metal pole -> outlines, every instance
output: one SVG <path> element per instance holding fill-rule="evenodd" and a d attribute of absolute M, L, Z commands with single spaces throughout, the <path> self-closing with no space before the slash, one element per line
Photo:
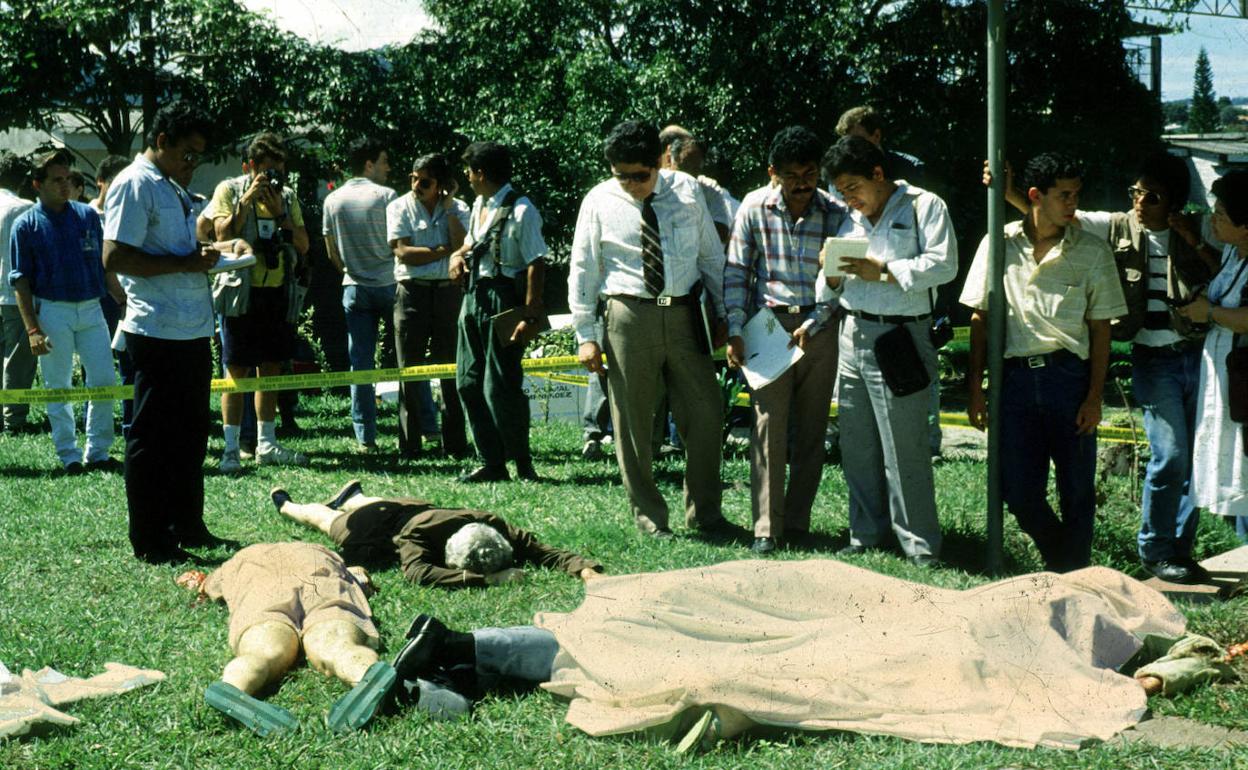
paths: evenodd
<path fill-rule="evenodd" d="M 1006 92 L 1004 0 L 987 0 L 988 156 L 992 182 L 987 194 L 989 251 L 988 334 L 987 358 L 989 383 L 987 403 L 988 409 L 987 570 L 991 575 L 1002 572 L 1003 530 L 1003 511 L 1001 491 L 1000 446 L 1000 411 L 1005 328 L 1005 301 L 1003 288 L 1004 266 L 1004 187 L 1006 181 L 1004 163 L 1005 131 L 1005 98 Z"/>

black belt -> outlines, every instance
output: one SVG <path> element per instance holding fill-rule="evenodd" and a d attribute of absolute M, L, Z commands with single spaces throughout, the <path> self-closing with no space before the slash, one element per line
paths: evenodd
<path fill-rule="evenodd" d="M 1167 353 L 1174 354 L 1184 354 L 1196 349 L 1203 347 L 1203 339 L 1189 340 L 1185 339 L 1171 343 L 1160 345 L 1151 345 L 1140 343 L 1135 344 L 1134 349 L 1143 352 L 1161 354 Z"/>
<path fill-rule="evenodd" d="M 913 316 L 899 315 L 880 315 L 852 309 L 846 311 L 849 315 L 869 321 L 880 323 L 896 325 L 913 322 L 929 320 L 932 317 L 930 313 Z"/>
<path fill-rule="evenodd" d="M 1004 362 L 1005 366 L 1010 367 L 1041 368 L 1058 363 L 1060 361 L 1071 357 L 1078 358 L 1076 354 L 1063 348 L 1049 353 L 1022 357 L 1007 357 Z"/>
<path fill-rule="evenodd" d="M 454 284 L 454 282 L 448 279 L 431 279 L 407 278 L 401 280 L 400 283 L 410 285 L 433 287 L 442 287 Z M 488 279 L 480 279 L 483 280 L 490 280 Z"/>
<path fill-rule="evenodd" d="M 690 295 L 685 295 L 676 297 L 666 296 L 661 296 L 656 298 L 646 297 L 639 297 L 628 295 L 609 295 L 611 298 L 637 304 L 654 305 L 663 307 L 670 306 L 678 306 L 694 304 L 696 300 Z"/>
<path fill-rule="evenodd" d="M 776 314 L 785 314 L 796 315 L 809 313 L 815 309 L 815 304 L 809 305 L 781 305 L 769 306 L 770 310 Z"/>

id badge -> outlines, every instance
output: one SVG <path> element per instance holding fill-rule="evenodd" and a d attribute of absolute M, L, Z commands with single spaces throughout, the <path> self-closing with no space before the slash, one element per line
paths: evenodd
<path fill-rule="evenodd" d="M 260 239 L 267 240 L 272 239 L 276 231 L 276 221 L 273 219 L 258 219 L 257 224 L 258 234 Z"/>

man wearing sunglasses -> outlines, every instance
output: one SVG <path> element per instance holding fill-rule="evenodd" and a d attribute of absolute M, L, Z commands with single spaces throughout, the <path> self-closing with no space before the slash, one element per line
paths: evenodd
<path fill-rule="evenodd" d="M 137 558 L 156 564 L 189 558 L 182 548 L 220 545 L 226 542 L 213 536 L 203 523 L 203 465 L 210 426 L 209 398 L 212 369 L 210 338 L 213 332 L 212 295 L 207 273 L 218 261 L 220 250 L 250 251 L 246 241 L 199 246 L 192 200 L 178 180 L 188 182 L 207 147 L 212 125 L 207 115 L 187 102 L 175 102 L 161 109 L 147 128 L 146 150 L 116 177 L 106 196 L 103 259 L 105 269 L 116 272 L 127 295 L 127 310 L 120 326 L 134 366 L 134 416 L 126 444 L 125 476 L 132 548 Z"/>
<path fill-rule="evenodd" d="M 582 202 L 573 241 L 569 277 L 569 304 L 579 345 L 578 358 L 590 373 L 602 372 L 605 349 L 611 414 L 616 432 L 616 455 L 638 529 L 647 534 L 669 539 L 668 506 L 653 480 L 651 432 L 660 382 L 665 382 L 676 425 L 688 451 L 685 479 L 686 525 L 708 535 L 738 535 L 721 513 L 720 465 L 722 434 L 721 398 L 709 352 L 699 345 L 701 318 L 699 284 L 710 294 L 717 317 L 723 318 L 723 249 L 695 178 L 681 172 L 659 170 L 661 147 L 657 129 L 636 121 L 626 121 L 613 128 L 603 144 L 612 177 L 592 188 Z M 596 309 L 601 298 L 605 304 L 603 329 L 598 327 Z M 714 346 L 722 344 L 727 328 L 720 322 Z"/>
<path fill-rule="evenodd" d="M 1074 223 L 1085 231 L 1107 240 L 1114 254 L 1128 310 L 1113 326 L 1113 339 L 1132 342 L 1132 380 L 1134 397 L 1143 409 L 1150 452 L 1142 496 L 1141 525 L 1136 544 L 1144 567 L 1154 575 L 1169 582 L 1198 583 L 1209 577 L 1191 556 L 1198 515 L 1189 491 L 1199 385 L 1201 351 L 1208 326 L 1190 322 L 1176 311 L 1206 287 L 1219 266 L 1217 252 L 1203 241 L 1199 226 L 1181 212 L 1189 199 L 1190 179 L 1186 161 L 1163 152 L 1145 159 L 1127 192 L 1129 211 L 1076 211 Z M 1007 183 L 1007 198 L 1015 207 L 1026 209 L 1021 193 Z"/>
<path fill-rule="evenodd" d="M 285 184 L 286 153 L 282 140 L 273 133 L 258 134 L 248 146 L 243 175 L 219 183 L 206 216 L 213 220 L 217 239 L 224 240 L 240 237 L 255 246 L 257 263 L 246 270 L 217 274 L 217 293 L 234 290 L 247 295 L 222 310 L 222 360 L 230 379 L 276 376 L 293 353 L 295 335 L 291 307 L 298 302 L 291 294 L 310 242 L 295 191 Z M 254 394 L 258 433 L 255 457 L 261 465 L 306 465 L 307 456 L 279 445 L 276 435 L 277 391 L 261 391 Z M 225 446 L 219 469 L 225 473 L 241 472 L 240 441 L 244 393 L 225 393 L 221 400 Z"/>

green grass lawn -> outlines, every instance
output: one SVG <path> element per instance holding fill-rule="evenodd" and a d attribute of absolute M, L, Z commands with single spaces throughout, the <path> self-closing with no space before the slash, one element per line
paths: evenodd
<path fill-rule="evenodd" d="M 948 746 L 850 734 L 792 734 L 725 742 L 708 754 L 686 758 L 645 738 L 591 739 L 564 723 L 566 705 L 542 691 L 486 698 L 468 722 L 435 723 L 414 712 L 382 716 L 364 733 L 338 737 L 323 728 L 323 715 L 346 687 L 300 664 L 268 698 L 293 712 L 303 725 L 295 735 L 265 741 L 230 723 L 203 704 L 203 692 L 229 659 L 224 605 L 198 605 L 172 581 L 180 568 L 147 566 L 131 558 L 127 539 L 124 485 L 120 475 L 59 476 L 49 437 L 0 438 L 0 489 L 4 489 L 0 551 L 0 659 L 12 669 L 52 666 L 69 675 L 92 676 L 109 660 L 165 671 L 166 682 L 124 696 L 66 707 L 82 724 L 47 736 L 0 743 L 0 768 L 505 768 L 652 768 L 679 767 L 818 768 L 1248 768 L 1248 755 L 1105 744 L 1077 752 L 1008 750 L 991 744 Z M 553 544 L 591 555 L 615 573 L 674 569 L 749 557 L 743 546 L 715 546 L 682 537 L 659 543 L 635 535 L 614 461 L 586 462 L 579 458 L 579 430 L 566 424 L 534 427 L 533 440 L 537 468 L 550 482 L 460 486 L 453 480 L 462 465 L 440 460 L 400 466 L 391 456 L 355 456 L 345 397 L 305 397 L 301 418 L 307 436 L 287 443 L 313 457 L 312 467 L 300 469 L 250 468 L 241 478 L 207 475 L 206 522 L 215 533 L 244 543 L 301 540 L 330 544 L 326 537 L 278 517 L 268 498 L 269 488 L 282 484 L 300 501 L 325 498 L 349 478 L 361 477 L 369 494 L 419 495 L 447 505 L 494 510 Z M 458 628 L 527 623 L 537 611 L 574 609 L 581 599 L 581 584 L 561 574 L 533 571 L 524 584 L 456 592 L 412 586 L 393 568 L 374 575 L 382 591 L 371 600 L 387 660 L 397 649 L 408 620 L 417 612 L 431 612 Z M 950 567 L 925 573 L 893 555 L 875 554 L 854 559 L 857 564 L 896 576 L 959 589 L 983 583 L 984 465 L 955 459 L 936 466 L 936 485 Z M 1125 481 L 1113 479 L 1105 486 L 1095 545 L 1097 562 L 1138 574 L 1133 541 L 1139 513 Z M 1152 704 L 1155 713 L 1190 717 L 1214 725 L 1243 728 L 1248 710 L 1248 685 L 1223 685 Z M 828 537 L 815 552 L 783 552 L 777 559 L 824 558 L 847 540 L 847 491 L 839 468 L 828 466 L 816 506 L 813 528 Z M 1248 639 L 1248 601 L 1186 607 L 1191 629 L 1227 643 Z M 749 522 L 748 461 L 739 455 L 726 460 L 723 472 L 725 514 L 737 523 Z M 1005 565 L 1012 574 L 1039 569 L 1037 556 L 1012 521 L 1007 520 Z M 1201 521 L 1198 558 L 1234 547 L 1234 536 L 1221 520 Z M 679 511 L 681 462 L 663 461 L 658 474 L 673 510 Z M 393 451 L 395 414 L 393 406 L 382 410 L 383 447 Z M 215 468 L 222 441 L 213 438 L 208 465 Z M 229 556 L 225 551 L 207 554 L 218 563 Z"/>

